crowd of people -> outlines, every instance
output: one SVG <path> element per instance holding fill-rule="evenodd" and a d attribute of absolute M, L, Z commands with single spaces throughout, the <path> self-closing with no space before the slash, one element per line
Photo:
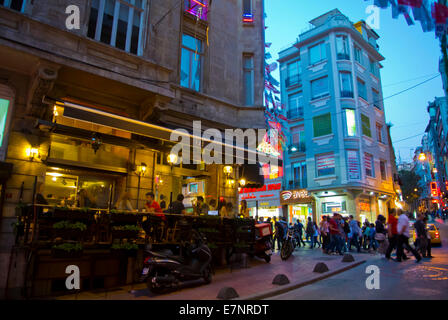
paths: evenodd
<path fill-rule="evenodd" d="M 305 225 L 298 220 L 293 224 L 288 224 L 284 219 L 270 218 L 263 222 L 272 223 L 274 231 L 273 247 L 280 250 L 286 238 L 288 228 L 293 228 L 295 244 L 297 248 L 306 247 L 308 242 L 310 249 L 320 248 L 324 254 L 335 255 L 341 255 L 354 249 L 358 252 L 377 252 L 385 255 L 386 259 L 391 259 L 392 252 L 396 251 L 396 261 L 400 262 L 407 259 L 410 252 L 418 263 L 424 257 L 431 257 L 431 238 L 427 230 L 427 224 L 430 216 L 425 214 L 419 214 L 414 225 L 416 236 L 415 247 L 409 245 L 410 231 L 410 222 L 408 214 L 399 209 L 390 209 L 388 219 L 382 215 L 378 216 L 374 224 L 366 220 L 362 223 L 356 220 L 352 215 L 345 217 L 338 213 L 331 215 L 323 216 L 318 224 L 309 217 Z"/>

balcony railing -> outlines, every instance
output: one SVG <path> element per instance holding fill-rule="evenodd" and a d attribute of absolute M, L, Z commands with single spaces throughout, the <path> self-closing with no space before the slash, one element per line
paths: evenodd
<path fill-rule="evenodd" d="M 0 6 L 3 6 L 23 13 L 25 11 L 27 0 L 0 0 Z"/>
<path fill-rule="evenodd" d="M 349 54 L 343 53 L 338 53 L 337 55 L 337 59 L 340 60 L 350 60 L 350 58 Z"/>
<path fill-rule="evenodd" d="M 341 91 L 341 97 L 348 98 L 353 98 L 354 96 L 353 91 Z"/>
<path fill-rule="evenodd" d="M 304 114 L 303 107 L 299 107 L 299 109 L 293 109 L 288 111 L 287 114 L 288 119 L 290 119 L 303 118 Z"/>
<path fill-rule="evenodd" d="M 287 88 L 293 86 L 302 84 L 301 83 L 300 76 L 298 75 L 294 75 L 296 76 L 291 76 L 286 78 L 285 83 L 285 85 Z"/>

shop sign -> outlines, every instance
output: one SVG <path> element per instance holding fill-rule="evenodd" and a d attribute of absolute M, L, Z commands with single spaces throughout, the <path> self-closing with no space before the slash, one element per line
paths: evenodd
<path fill-rule="evenodd" d="M 280 193 L 280 196 L 282 203 L 292 203 L 301 201 L 305 200 L 308 201 L 312 201 L 313 199 L 309 193 L 306 189 L 299 189 L 301 190 L 284 191 Z"/>
<path fill-rule="evenodd" d="M 365 211 L 369 212 L 370 210 L 370 204 L 368 203 L 364 203 L 362 202 L 359 204 L 360 208 L 361 211 Z"/>

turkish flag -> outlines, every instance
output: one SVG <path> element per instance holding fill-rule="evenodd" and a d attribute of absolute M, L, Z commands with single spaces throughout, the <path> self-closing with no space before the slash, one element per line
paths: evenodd
<path fill-rule="evenodd" d="M 442 4 L 437 3 L 433 3 L 432 6 L 432 17 L 436 20 L 436 24 L 446 24 L 446 23 L 448 16 L 448 7 Z"/>
<path fill-rule="evenodd" d="M 415 8 L 420 8 L 422 5 L 423 0 L 398 0 L 398 5 L 406 5 Z"/>

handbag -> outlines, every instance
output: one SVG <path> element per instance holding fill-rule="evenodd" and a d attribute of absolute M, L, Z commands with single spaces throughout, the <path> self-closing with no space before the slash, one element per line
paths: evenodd
<path fill-rule="evenodd" d="M 384 241 L 386 238 L 385 234 L 381 233 L 376 233 L 375 236 L 375 240 L 380 241 Z"/>

